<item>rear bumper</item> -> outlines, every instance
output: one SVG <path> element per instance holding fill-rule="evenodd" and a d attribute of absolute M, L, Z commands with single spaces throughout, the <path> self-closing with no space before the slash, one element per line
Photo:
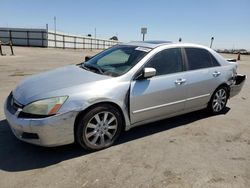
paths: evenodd
<path fill-rule="evenodd" d="M 45 118 L 35 119 L 24 118 L 20 118 L 10 112 L 7 108 L 7 102 L 5 102 L 4 108 L 4 112 L 7 120 L 10 126 L 12 131 L 17 138 L 25 142 L 37 145 L 49 147 L 62 145 L 69 144 L 74 142 L 74 125 L 75 119 L 77 115 L 77 112 L 69 112 Z"/>
<path fill-rule="evenodd" d="M 247 77 L 246 75 L 242 75 L 238 74 L 235 79 L 234 85 L 233 83 L 230 87 L 230 98 L 235 96 L 240 93 L 241 90 L 244 84 Z"/>

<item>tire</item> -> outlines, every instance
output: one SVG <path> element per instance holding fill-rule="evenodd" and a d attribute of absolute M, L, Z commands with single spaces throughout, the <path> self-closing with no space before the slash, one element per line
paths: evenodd
<path fill-rule="evenodd" d="M 120 113 L 115 107 L 111 105 L 106 104 L 104 105 L 97 106 L 89 110 L 80 120 L 77 126 L 76 131 L 76 140 L 84 149 L 94 151 L 100 150 L 108 147 L 112 145 L 116 141 L 120 134 L 122 129 L 122 123 L 123 123 L 121 114 Z"/>
<path fill-rule="evenodd" d="M 211 98 L 209 103 L 208 104 L 208 111 L 213 115 L 221 114 L 221 113 L 225 111 L 226 106 L 229 96 L 228 88 L 224 86 L 220 86 L 220 87 L 216 89 Z"/>

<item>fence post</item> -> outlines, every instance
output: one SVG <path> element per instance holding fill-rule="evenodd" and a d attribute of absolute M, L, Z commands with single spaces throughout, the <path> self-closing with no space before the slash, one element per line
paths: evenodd
<path fill-rule="evenodd" d="M 56 33 L 54 33 L 54 36 L 55 48 L 57 47 L 56 42 Z"/>
<path fill-rule="evenodd" d="M 74 49 L 76 49 L 76 37 L 74 37 Z"/>
<path fill-rule="evenodd" d="M 9 45 L 10 43 L 10 46 L 12 55 L 14 55 L 13 46 L 12 45 L 12 41 L 10 41 Z"/>
<path fill-rule="evenodd" d="M 90 39 L 91 45 L 91 51 L 92 49 L 92 38 Z"/>
<path fill-rule="evenodd" d="M 12 41 L 12 30 L 9 30 L 9 36 L 11 43 Z"/>
<path fill-rule="evenodd" d="M 63 34 L 63 49 L 65 49 L 65 36 Z"/>
<path fill-rule="evenodd" d="M 44 47 L 44 33 L 45 32 L 41 31 L 42 37 L 42 47 Z"/>
<path fill-rule="evenodd" d="M 29 31 L 27 31 L 27 46 L 30 46 L 29 37 Z"/>

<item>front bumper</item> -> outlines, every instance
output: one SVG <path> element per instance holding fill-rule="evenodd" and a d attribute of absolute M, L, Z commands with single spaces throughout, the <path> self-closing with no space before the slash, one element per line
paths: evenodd
<path fill-rule="evenodd" d="M 62 145 L 69 144 L 74 142 L 74 125 L 75 119 L 78 113 L 73 111 L 44 118 L 37 119 L 27 118 L 20 118 L 16 115 L 10 112 L 10 111 L 7 107 L 8 103 L 8 99 L 7 99 L 4 106 L 4 112 L 7 120 L 15 136 L 22 141 L 37 145 L 50 147 Z"/>

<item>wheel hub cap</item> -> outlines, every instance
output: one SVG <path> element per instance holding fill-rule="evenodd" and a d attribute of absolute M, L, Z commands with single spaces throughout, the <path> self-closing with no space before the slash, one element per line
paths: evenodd
<path fill-rule="evenodd" d="M 105 111 L 94 115 L 89 121 L 84 132 L 84 135 L 87 140 L 89 144 L 96 146 L 104 146 L 112 141 L 113 137 L 114 137 L 117 130 L 118 124 L 116 116 L 113 113 Z"/>
<path fill-rule="evenodd" d="M 214 111 L 217 112 L 221 111 L 225 106 L 227 98 L 227 95 L 225 90 L 223 89 L 221 89 L 217 91 L 214 96 L 212 106 Z"/>

